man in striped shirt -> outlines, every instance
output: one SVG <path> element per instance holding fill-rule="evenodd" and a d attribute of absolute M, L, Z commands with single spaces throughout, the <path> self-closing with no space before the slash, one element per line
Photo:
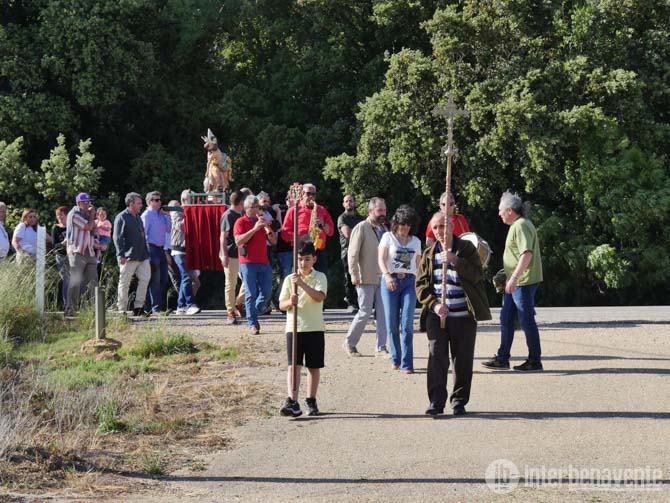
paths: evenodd
<path fill-rule="evenodd" d="M 70 268 L 70 282 L 68 287 L 65 311 L 66 315 L 72 315 L 79 307 L 81 288 L 82 281 L 87 288 L 94 288 L 97 283 L 97 259 L 94 247 L 94 235 L 96 226 L 95 219 L 95 209 L 92 204 L 89 194 L 81 192 L 76 197 L 76 205 L 68 214 L 66 228 L 67 252 Z"/>
<path fill-rule="evenodd" d="M 483 271 L 479 255 L 474 245 L 453 235 L 451 222 L 446 227 L 444 213 L 436 213 L 431 220 L 431 227 L 438 241 L 423 252 L 416 283 L 417 298 L 428 312 L 426 318 L 426 330 L 429 343 L 429 356 L 427 368 L 427 385 L 430 404 L 425 414 L 434 416 L 444 412 L 447 396 L 447 379 L 450 363 L 450 352 L 453 359 L 455 380 L 450 400 L 454 415 L 463 415 L 470 396 L 477 321 L 492 319 L 483 283 Z M 447 279 L 443 283 L 442 266 L 447 260 Z M 452 234 L 450 249 L 444 249 L 448 234 Z M 446 291 L 445 302 L 440 301 L 443 287 Z"/>

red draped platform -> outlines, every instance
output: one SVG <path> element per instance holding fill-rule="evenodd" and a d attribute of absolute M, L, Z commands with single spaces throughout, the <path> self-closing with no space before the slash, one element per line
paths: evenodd
<path fill-rule="evenodd" d="M 227 207 L 226 205 L 196 205 L 192 206 L 186 205 L 184 209 L 184 227 L 187 238 L 186 245 L 187 267 L 191 270 L 195 269 L 204 270 L 223 270 L 219 255 L 220 220 Z"/>

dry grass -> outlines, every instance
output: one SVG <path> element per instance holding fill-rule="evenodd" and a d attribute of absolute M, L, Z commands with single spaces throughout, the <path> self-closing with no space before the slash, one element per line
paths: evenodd
<path fill-rule="evenodd" d="M 134 327 L 116 327 L 114 337 L 123 341 L 126 349 L 120 362 L 82 365 L 82 356 L 55 343 L 54 353 L 14 371 L 4 369 L 0 399 L 0 484 L 14 491 L 49 491 L 53 494 L 84 494 L 88 496 L 118 493 L 146 483 L 140 478 L 126 478 L 127 474 L 158 476 L 185 466 L 195 469 L 204 469 L 198 457 L 226 447 L 231 442 L 230 429 L 250 418 L 268 415 L 268 403 L 275 403 L 277 390 L 255 383 L 249 376 L 248 368 L 269 364 L 267 345 L 242 338 L 224 349 L 204 342 L 198 353 L 167 356 L 140 361 L 129 349 L 142 335 Z M 96 381 L 75 377 L 72 368 L 95 370 Z M 168 336 L 169 327 L 157 327 L 159 332 Z M 45 368 L 53 369 L 53 374 L 45 374 Z"/>

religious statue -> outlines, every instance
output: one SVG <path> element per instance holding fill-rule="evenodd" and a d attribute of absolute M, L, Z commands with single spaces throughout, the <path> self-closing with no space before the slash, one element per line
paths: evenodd
<path fill-rule="evenodd" d="M 207 164 L 204 182 L 204 192 L 220 192 L 230 190 L 230 182 L 233 181 L 232 174 L 232 160 L 227 154 L 222 152 L 219 148 L 217 139 L 209 128 L 206 137 L 201 137 L 204 142 L 204 148 L 207 152 Z"/>

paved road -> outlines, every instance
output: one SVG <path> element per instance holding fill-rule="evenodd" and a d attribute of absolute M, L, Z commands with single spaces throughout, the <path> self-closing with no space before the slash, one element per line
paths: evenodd
<path fill-rule="evenodd" d="M 406 376 L 391 370 L 388 360 L 373 357 L 373 334 L 368 330 L 359 346 L 363 358 L 348 358 L 340 348 L 351 315 L 338 311 L 326 311 L 328 323 L 326 361 L 319 397 L 322 417 L 288 420 L 277 415 L 252 421 L 235 430 L 235 448 L 207 456 L 205 472 L 178 471 L 140 498 L 146 501 L 273 501 L 299 498 L 311 501 L 412 501 L 430 499 L 463 501 L 670 501 L 670 307 L 538 308 L 545 373 L 491 372 L 479 363 L 494 353 L 500 340 L 496 321 L 480 324 L 472 396 L 466 417 L 443 416 L 437 421 L 424 416 L 427 347 L 424 334 L 415 334 L 415 375 Z M 209 312 L 197 317 L 170 317 L 168 323 L 223 341 L 231 327 L 221 328 L 222 313 Z M 607 479 L 611 473 L 660 483 L 644 487 L 597 486 L 588 481 L 594 478 Z M 283 353 L 275 354 L 276 367 L 257 370 L 255 378 L 284 389 Z M 263 335 L 281 347 L 283 320 L 279 314 L 262 319 Z M 516 468 L 522 480 L 508 492 L 486 476 L 512 473 Z M 523 335 L 519 333 L 513 347 L 513 360 L 523 361 L 526 350 Z M 589 478 L 584 485 L 565 483 L 570 478 Z M 638 470 L 636 475 L 617 470 Z M 535 484 L 533 474 L 543 481 Z"/>

